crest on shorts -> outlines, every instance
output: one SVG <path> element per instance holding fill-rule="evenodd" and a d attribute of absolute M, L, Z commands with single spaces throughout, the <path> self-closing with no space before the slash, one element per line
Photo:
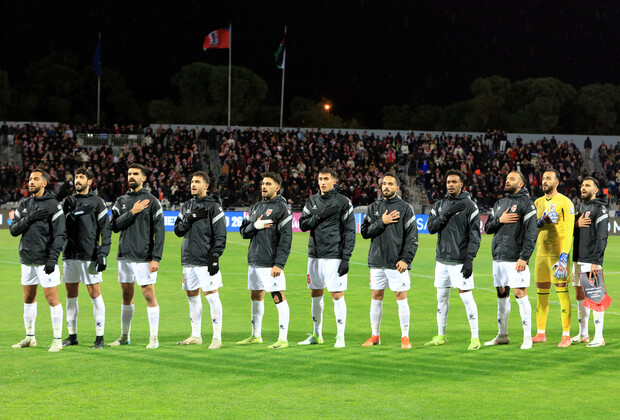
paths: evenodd
<path fill-rule="evenodd" d="M 517 208 L 517 207 L 516 203 L 515 205 L 512 205 L 511 210 L 511 212 L 515 212 Z"/>
<path fill-rule="evenodd" d="M 265 214 L 266 216 L 270 216 L 272 213 L 272 209 L 268 209 Z"/>
<path fill-rule="evenodd" d="M 589 282 L 591 286 L 592 284 L 592 287 L 595 283 L 596 277 L 592 278 L 594 277 L 589 277 Z"/>
<path fill-rule="evenodd" d="M 589 218 L 589 216 L 591 212 L 589 211 L 588 211 L 584 214 L 584 218 Z"/>

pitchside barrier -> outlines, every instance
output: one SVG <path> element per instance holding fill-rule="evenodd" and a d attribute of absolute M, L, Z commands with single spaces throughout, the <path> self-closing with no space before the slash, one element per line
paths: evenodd
<path fill-rule="evenodd" d="M 226 228 L 228 232 L 239 232 L 243 219 L 247 216 L 247 212 L 239 211 L 225 211 Z M 0 229 L 8 229 L 14 216 L 14 210 L 0 210 Z M 164 211 L 164 222 L 166 231 L 174 231 L 174 223 L 179 213 L 178 211 Z M 425 214 L 415 215 L 417 228 L 419 233 L 428 234 L 427 222 L 429 216 Z M 620 236 L 620 217 L 613 217 L 608 220 L 609 235 Z M 357 234 L 361 232 L 361 225 L 366 213 L 354 213 L 356 229 Z M 293 232 L 301 232 L 299 225 L 299 220 L 302 213 L 296 212 L 293 215 Z M 480 229 L 484 234 L 484 225 L 488 217 L 487 215 L 480 215 L 481 222 Z"/>

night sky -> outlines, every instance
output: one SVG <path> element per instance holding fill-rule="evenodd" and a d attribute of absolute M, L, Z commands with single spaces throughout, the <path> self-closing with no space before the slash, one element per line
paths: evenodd
<path fill-rule="evenodd" d="M 334 101 L 334 112 L 346 118 L 356 117 L 369 126 L 380 126 L 382 106 L 393 104 L 444 104 L 469 98 L 469 85 L 476 77 L 497 74 L 518 80 L 528 77 L 552 76 L 577 86 L 598 82 L 620 83 L 620 60 L 617 55 L 620 38 L 620 8 L 616 1 L 580 2 L 570 6 L 567 2 L 531 1 L 444 2 L 335 0 L 329 1 L 187 1 L 173 2 L 106 1 L 104 6 L 89 2 L 36 2 L 12 1 L 2 7 L 4 18 L 0 33 L 0 67 L 8 71 L 12 85 L 22 82 L 23 68 L 54 50 L 69 50 L 86 66 L 91 64 L 99 30 L 103 38 L 102 65 L 120 71 L 141 101 L 173 95 L 170 79 L 182 66 L 197 61 L 227 66 L 227 50 L 202 50 L 202 41 L 209 31 L 233 24 L 233 65 L 248 67 L 266 80 L 269 88 L 267 104 L 279 105 L 281 73 L 275 66 L 273 55 L 282 37 L 284 24 L 288 25 L 286 81 L 286 99 L 301 96 L 318 100 L 324 96 Z"/>

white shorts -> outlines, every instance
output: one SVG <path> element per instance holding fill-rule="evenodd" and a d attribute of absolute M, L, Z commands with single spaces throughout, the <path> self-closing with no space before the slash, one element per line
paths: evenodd
<path fill-rule="evenodd" d="M 80 282 L 86 285 L 98 284 L 102 282 L 102 274 L 96 271 L 96 262 L 91 261 L 68 259 L 64 261 L 64 265 L 62 281 L 66 283 L 78 283 Z"/>
<path fill-rule="evenodd" d="M 124 260 L 118 260 L 118 283 L 136 283 L 140 286 L 155 284 L 157 279 L 157 272 L 150 272 L 150 262 L 135 262 Z"/>
<path fill-rule="evenodd" d="M 248 290 L 263 290 L 267 292 L 286 291 L 286 281 L 284 271 L 282 271 L 280 275 L 276 277 L 271 276 L 271 272 L 272 268 L 264 267 L 257 267 L 249 266 L 248 271 Z"/>
<path fill-rule="evenodd" d="M 402 273 L 398 272 L 398 270 L 393 269 L 371 268 L 370 271 L 370 290 L 383 290 L 389 287 L 389 289 L 395 292 L 401 292 L 408 291 L 410 288 L 411 282 L 408 270 Z"/>
<path fill-rule="evenodd" d="M 346 273 L 344 276 L 338 276 L 338 270 L 341 260 L 336 259 L 308 258 L 307 283 L 309 289 L 323 289 L 326 287 L 329 292 L 339 292 L 347 290 L 347 283 L 348 277 Z"/>
<path fill-rule="evenodd" d="M 48 275 L 44 270 L 44 265 L 31 265 L 21 264 L 21 284 L 25 286 L 35 286 L 40 284 L 44 288 L 49 288 L 58 286 L 60 283 L 60 270 L 57 264 L 55 267 L 55 271 Z"/>
<path fill-rule="evenodd" d="M 573 286 L 580 287 L 582 286 L 580 276 L 580 274 L 585 273 L 590 273 L 592 264 L 590 263 L 584 263 L 574 262 L 573 265 L 573 272 L 572 270 L 573 276 Z"/>
<path fill-rule="evenodd" d="M 193 291 L 200 288 L 204 292 L 214 291 L 223 286 L 222 280 L 221 269 L 216 274 L 212 276 L 209 274 L 207 266 L 183 266 L 183 272 L 182 289 L 186 291 Z"/>
<path fill-rule="evenodd" d="M 526 288 L 530 286 L 530 274 L 529 267 L 526 266 L 525 270 L 521 272 L 516 272 L 516 262 L 503 262 L 493 261 L 492 268 L 493 266 L 493 271 L 494 287 Z"/>
<path fill-rule="evenodd" d="M 453 287 L 465 291 L 474 289 L 474 276 L 464 279 L 461 271 L 464 264 L 448 265 L 436 261 L 434 286 L 437 288 L 446 288 Z"/>

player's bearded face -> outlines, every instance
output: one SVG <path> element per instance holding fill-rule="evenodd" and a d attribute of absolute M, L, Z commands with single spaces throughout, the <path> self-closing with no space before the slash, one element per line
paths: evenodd
<path fill-rule="evenodd" d="M 128 185 L 131 189 L 135 189 L 141 186 L 144 181 L 146 177 L 143 175 L 139 169 L 130 169 L 128 173 Z"/>
<path fill-rule="evenodd" d="M 82 174 L 79 174 L 75 176 L 75 190 L 80 193 L 84 191 L 88 186 L 88 180 L 86 176 Z"/>
<path fill-rule="evenodd" d="M 598 190 L 595 186 L 591 181 L 587 180 L 582 183 L 581 190 L 581 198 L 586 201 L 590 201 L 595 195 Z"/>
<path fill-rule="evenodd" d="M 274 198 L 276 194 L 280 187 L 279 186 L 273 179 L 269 178 L 264 178 L 261 185 L 261 193 L 263 198 L 270 199 Z"/>
<path fill-rule="evenodd" d="M 545 172 L 543 175 L 542 183 L 542 187 L 543 193 L 548 194 L 553 193 L 557 187 L 559 183 L 555 176 L 556 175 L 552 172 Z"/>
<path fill-rule="evenodd" d="M 385 176 L 382 182 L 382 193 L 385 198 L 389 199 L 393 198 L 398 190 L 398 187 L 393 177 Z"/>
<path fill-rule="evenodd" d="M 206 195 L 207 187 L 208 189 L 208 184 L 205 183 L 203 178 L 201 177 L 196 177 L 198 176 L 192 178 L 191 185 L 191 192 L 192 196 L 200 198 Z"/>
<path fill-rule="evenodd" d="M 459 195 L 460 194 L 462 190 L 463 184 L 459 176 L 457 175 L 449 175 L 446 180 L 446 185 L 448 194 L 454 197 Z"/>
<path fill-rule="evenodd" d="M 46 184 L 43 177 L 42 177 L 41 173 L 38 172 L 34 172 L 30 175 L 28 189 L 31 194 L 38 194 L 42 188 L 44 188 Z"/>
<path fill-rule="evenodd" d="M 505 185 L 504 190 L 509 194 L 514 194 L 519 190 L 520 186 L 520 184 L 519 179 L 511 174 L 509 174 L 505 182 Z"/>

